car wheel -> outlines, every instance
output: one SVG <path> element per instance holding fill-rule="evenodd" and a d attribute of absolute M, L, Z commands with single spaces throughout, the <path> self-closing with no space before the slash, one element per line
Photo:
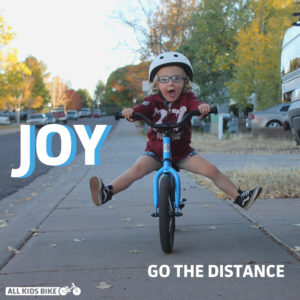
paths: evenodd
<path fill-rule="evenodd" d="M 280 122 L 276 121 L 272 121 L 268 123 L 267 126 L 269 128 L 275 128 L 282 127 L 282 124 Z"/>

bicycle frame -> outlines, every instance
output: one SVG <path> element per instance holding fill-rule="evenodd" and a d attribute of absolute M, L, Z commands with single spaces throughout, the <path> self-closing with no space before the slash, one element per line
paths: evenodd
<path fill-rule="evenodd" d="M 175 169 L 171 166 L 171 140 L 170 136 L 166 133 L 165 132 L 163 139 L 163 165 L 156 173 L 153 182 L 153 200 L 155 211 L 154 216 L 158 217 L 158 213 L 157 210 L 159 206 L 159 181 L 160 177 L 164 174 L 171 176 L 174 178 L 175 188 L 175 205 L 176 215 L 178 215 L 179 211 L 178 212 L 181 198 L 181 183 L 180 178 L 178 174 Z"/>
<path fill-rule="evenodd" d="M 171 164 L 171 143 L 170 130 L 173 128 L 178 128 L 184 124 L 188 119 L 194 115 L 200 115 L 200 111 L 196 110 L 190 112 L 186 114 L 182 120 L 178 123 L 169 124 L 165 123 L 161 124 L 155 124 L 150 121 L 147 117 L 139 113 L 134 113 L 131 118 L 143 119 L 150 127 L 164 130 L 163 141 L 163 166 L 159 169 L 155 175 L 153 183 L 153 200 L 155 209 L 155 213 L 151 215 L 158 218 L 158 214 L 157 210 L 159 206 L 159 181 L 160 177 L 164 174 L 170 176 L 174 179 L 175 191 L 175 204 L 174 202 L 175 210 L 175 215 L 180 216 L 183 214 L 179 212 L 179 210 L 181 199 L 181 183 L 180 178 L 178 174 Z M 216 106 L 211 106 L 210 113 L 218 114 L 218 110 Z M 121 112 L 115 113 L 115 119 L 118 120 L 121 118 L 124 118 Z"/>

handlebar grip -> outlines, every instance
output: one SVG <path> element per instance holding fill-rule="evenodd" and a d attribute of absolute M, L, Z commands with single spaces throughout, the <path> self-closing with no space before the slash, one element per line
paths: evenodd
<path fill-rule="evenodd" d="M 116 112 L 115 115 L 115 120 L 118 120 L 124 118 L 124 115 L 123 117 L 122 112 Z"/>
<path fill-rule="evenodd" d="M 218 110 L 217 106 L 211 106 L 210 111 L 210 113 L 217 114 L 218 114 Z"/>

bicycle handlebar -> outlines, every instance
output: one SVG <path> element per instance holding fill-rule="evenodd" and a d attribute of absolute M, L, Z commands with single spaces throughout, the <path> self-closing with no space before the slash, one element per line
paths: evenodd
<path fill-rule="evenodd" d="M 145 116 L 143 114 L 134 112 L 131 117 L 133 119 L 143 119 L 150 127 L 160 129 L 166 129 L 177 128 L 183 125 L 190 117 L 195 116 L 200 116 L 201 114 L 199 110 L 195 110 L 188 113 L 187 113 L 179 123 L 171 123 L 155 124 Z M 209 114 L 213 114 L 211 113 L 217 114 L 218 112 L 217 106 L 212 106 L 211 105 Z M 115 115 L 115 119 L 118 120 L 124 117 L 121 112 L 117 112 Z"/>

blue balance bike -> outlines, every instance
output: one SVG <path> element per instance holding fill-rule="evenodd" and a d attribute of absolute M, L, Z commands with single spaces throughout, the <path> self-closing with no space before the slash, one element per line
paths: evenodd
<path fill-rule="evenodd" d="M 179 175 L 172 165 L 171 156 L 171 141 L 172 131 L 174 128 L 178 128 L 182 126 L 194 116 L 200 114 L 199 109 L 186 114 L 180 122 L 176 123 L 172 123 L 154 124 L 145 116 L 139 113 L 134 113 L 131 118 L 137 120 L 143 120 L 151 127 L 163 131 L 163 166 L 159 169 L 155 175 L 153 183 L 153 199 L 155 211 L 151 216 L 159 218 L 159 227 L 161 247 L 165 253 L 171 253 L 174 245 L 175 223 L 175 218 L 183 215 L 181 211 L 186 200 L 181 198 L 181 183 Z M 217 114 L 218 111 L 216 106 L 211 106 L 210 113 Z M 123 117 L 121 112 L 115 113 L 115 119 L 118 120 Z"/>

